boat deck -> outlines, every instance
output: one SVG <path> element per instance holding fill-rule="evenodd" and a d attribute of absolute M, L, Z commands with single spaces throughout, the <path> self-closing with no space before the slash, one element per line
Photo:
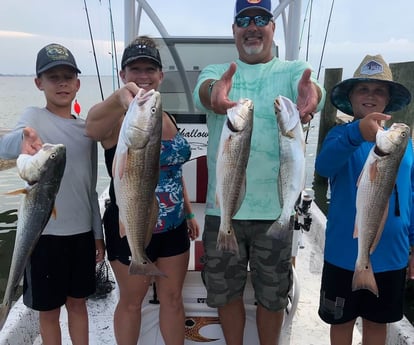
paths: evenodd
<path fill-rule="evenodd" d="M 319 298 L 319 290 L 322 265 L 323 231 L 325 222 L 325 218 L 320 210 L 313 204 L 311 208 L 313 220 L 310 231 L 302 233 L 302 246 L 299 250 L 296 259 L 295 269 L 297 280 L 296 296 L 298 300 L 293 316 L 291 322 L 284 325 L 280 345 L 329 345 L 329 326 L 320 320 L 317 313 Z M 38 320 L 37 313 L 25 307 L 20 298 L 14 306 L 4 327 L 0 334 L 0 345 L 15 345 L 28 344 L 41 345 L 41 340 L 38 334 Z M 205 291 L 201 281 L 200 272 L 190 270 L 187 275 L 183 295 L 187 314 L 198 315 L 204 320 L 208 319 L 210 324 L 204 327 L 204 333 L 200 332 L 203 336 L 219 340 L 207 342 L 213 345 L 220 345 L 224 344 L 221 331 L 216 319 L 217 315 L 215 309 L 207 307 L 202 299 L 205 295 Z M 115 345 L 112 324 L 113 314 L 117 299 L 117 291 L 115 288 L 105 299 L 89 299 L 88 303 L 90 335 L 90 345 Z M 158 328 L 158 305 L 147 303 L 143 309 L 143 322 L 139 345 L 164 344 Z M 388 345 L 414 345 L 414 327 L 405 319 L 389 326 Z M 251 345 L 258 344 L 254 318 L 254 308 L 252 289 L 248 285 L 245 297 L 247 313 L 247 327 L 245 343 Z M 66 311 L 63 307 L 61 317 L 63 345 L 70 345 L 67 324 L 67 316 Z M 360 323 L 355 328 L 353 345 L 361 345 Z M 187 339 L 185 345 L 199 344 L 200 343 Z M 150 290 L 148 299 L 152 298 Z M 189 264 L 194 265 L 194 261 Z"/>

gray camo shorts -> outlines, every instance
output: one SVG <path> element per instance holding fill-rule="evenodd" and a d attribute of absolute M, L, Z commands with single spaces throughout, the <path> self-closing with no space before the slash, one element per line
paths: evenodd
<path fill-rule="evenodd" d="M 207 290 L 207 304 L 211 307 L 217 307 L 222 306 L 242 296 L 246 284 L 247 274 L 249 268 L 256 301 L 266 309 L 272 311 L 280 311 L 288 305 L 288 293 L 292 285 L 292 273 L 291 258 L 292 238 L 291 234 L 282 240 L 276 240 L 267 236 L 266 231 L 274 221 L 240 220 L 232 220 L 239 247 L 239 257 L 231 253 L 216 250 L 217 235 L 220 223 L 220 217 L 214 216 L 206 216 L 203 235 L 204 255 L 204 267 L 202 273 L 203 280 Z"/>

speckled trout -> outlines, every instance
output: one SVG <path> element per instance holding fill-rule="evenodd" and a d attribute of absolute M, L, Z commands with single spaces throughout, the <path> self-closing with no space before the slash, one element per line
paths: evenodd
<path fill-rule="evenodd" d="M 250 147 L 253 124 L 253 113 L 254 109 L 253 102 L 248 99 L 240 99 L 235 107 L 228 109 L 226 119 L 223 126 L 218 151 L 216 169 L 216 198 L 220 208 L 220 224 L 217 241 L 217 249 L 238 254 L 238 247 L 237 240 L 232 223 L 232 219 L 239 209 L 245 197 L 246 185 L 246 170 L 250 152 Z"/>
<path fill-rule="evenodd" d="M 282 210 L 280 215 L 267 231 L 268 235 L 275 238 L 282 238 L 289 234 L 290 217 L 293 215 L 295 205 L 304 188 L 305 180 L 305 145 L 304 134 L 297 106 L 289 99 L 280 95 L 275 101 L 275 112 L 277 119 L 279 134 L 279 148 L 280 164 L 278 180 L 279 184 L 279 197 L 282 206 Z"/>
<path fill-rule="evenodd" d="M 358 254 L 356 262 L 352 285 L 353 291 L 361 289 L 368 289 L 377 296 L 379 295 L 378 289 L 371 264 L 370 260 L 370 256 L 374 251 L 381 237 L 385 222 L 387 218 L 388 212 L 389 199 L 395 184 L 400 163 L 406 149 L 410 136 L 410 129 L 406 124 L 400 123 L 395 123 L 387 130 L 379 130 L 376 135 L 376 141 L 368 156 L 358 181 L 356 201 L 356 213 L 354 238 L 358 237 Z"/>
<path fill-rule="evenodd" d="M 23 197 L 19 208 L 15 242 L 14 247 L 6 290 L 0 310 L 0 329 L 2 328 L 9 312 L 18 287 L 23 275 L 27 263 L 31 254 L 52 214 L 56 218 L 58 210 L 54 210 L 55 199 L 58 192 L 65 168 L 66 162 L 66 149 L 64 145 L 60 144 L 55 145 L 49 144 L 44 144 L 40 150 L 34 155 L 20 154 L 16 162 L 17 170 L 20 176 L 26 183 L 26 188 L 8 193 L 12 195 L 23 193 Z"/>
<path fill-rule="evenodd" d="M 122 124 L 113 163 L 113 177 L 116 200 L 119 210 L 120 232 L 121 237 L 126 235 L 131 252 L 131 262 L 129 268 L 129 274 L 164 275 L 147 257 L 145 250 L 152 236 L 152 233 L 157 221 L 159 209 L 155 191 L 159 177 L 160 154 L 162 126 L 162 110 L 160 93 L 153 90 L 146 92 L 142 88 L 131 102 Z"/>

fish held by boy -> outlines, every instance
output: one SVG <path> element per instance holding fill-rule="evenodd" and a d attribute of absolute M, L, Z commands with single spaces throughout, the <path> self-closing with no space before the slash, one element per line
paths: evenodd
<path fill-rule="evenodd" d="M 395 123 L 387 130 L 379 130 L 376 135 L 376 141 L 368 156 L 358 181 L 358 186 L 356 200 L 356 213 L 354 238 L 358 237 L 358 252 L 352 284 L 352 290 L 367 289 L 378 296 L 379 294 L 370 259 L 370 256 L 374 251 L 381 237 L 384 226 L 388 213 L 389 199 L 395 184 L 399 167 L 403 156 L 410 138 L 410 129 L 406 124 L 400 123 Z"/>
<path fill-rule="evenodd" d="M 146 91 L 141 88 L 131 103 L 122 123 L 113 164 L 113 176 L 116 201 L 119 208 L 120 233 L 121 237 L 126 236 L 131 252 L 131 261 L 128 274 L 159 275 L 165 276 L 147 256 L 145 250 L 150 240 L 158 218 L 159 207 L 155 192 L 159 177 L 162 122 L 161 94 L 154 90 Z"/>
<path fill-rule="evenodd" d="M 279 146 L 280 164 L 278 180 L 279 186 L 279 196 L 282 207 L 281 214 L 269 228 L 267 232 L 268 236 L 281 239 L 288 235 L 290 230 L 290 219 L 294 211 L 295 205 L 304 188 L 305 182 L 305 145 L 304 134 L 297 106 L 289 99 L 283 96 L 278 96 L 275 101 L 275 110 L 279 132 Z"/>
<path fill-rule="evenodd" d="M 20 154 L 17 160 L 17 169 L 20 176 L 28 184 L 25 188 L 20 190 L 8 193 L 12 195 L 23 193 L 24 195 L 19 208 L 16 235 L 9 276 L 7 285 L 0 311 L 0 329 L 2 328 L 6 320 L 18 287 L 21 280 L 27 263 L 31 254 L 52 214 L 56 218 L 56 213 L 54 209 L 55 199 L 58 192 L 65 168 L 66 162 L 66 149 L 64 145 L 60 144 L 54 145 L 45 143 L 42 147 L 35 155 Z"/>
<path fill-rule="evenodd" d="M 222 131 L 218 150 L 216 170 L 216 196 L 217 202 L 220 208 L 220 224 L 216 246 L 218 250 L 231 252 L 235 254 L 239 252 L 237 241 L 232 223 L 232 219 L 239 209 L 244 199 L 246 188 L 246 170 L 249 157 L 252 131 L 254 106 L 252 101 L 248 99 L 240 99 L 235 107 L 228 109 L 226 119 Z"/>

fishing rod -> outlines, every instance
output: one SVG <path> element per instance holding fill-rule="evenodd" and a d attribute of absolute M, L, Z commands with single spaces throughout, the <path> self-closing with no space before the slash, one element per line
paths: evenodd
<path fill-rule="evenodd" d="M 318 70 L 317 79 L 319 79 L 320 72 L 322 64 L 323 56 L 324 54 L 327 37 L 330 23 L 333 10 L 334 4 L 334 0 L 332 0 L 331 7 L 326 30 L 325 35 L 323 46 L 321 54 L 321 56 Z"/>
<path fill-rule="evenodd" d="M 109 6 L 110 23 L 111 29 L 111 47 L 112 67 L 113 73 L 116 72 L 117 81 L 117 85 L 119 89 L 120 87 L 119 74 L 117 57 L 116 44 L 114 28 L 113 21 L 112 11 L 111 0 L 108 0 Z M 115 89 L 115 85 L 113 85 L 114 91 Z M 115 79 L 113 74 L 113 80 Z M 114 62 L 115 59 L 115 64 Z"/>
<path fill-rule="evenodd" d="M 89 16 L 87 7 L 86 0 L 84 0 L 85 11 L 86 13 L 89 30 L 91 41 L 93 52 L 95 63 L 98 79 L 101 95 L 102 100 L 104 100 L 104 98 L 102 86 L 101 81 L 98 64 L 96 54 L 92 33 Z"/>
<path fill-rule="evenodd" d="M 306 61 L 308 61 L 309 53 L 310 34 L 311 24 L 312 14 L 313 0 L 310 0 L 310 9 L 309 14 L 308 31 L 307 42 L 306 57 Z"/>
<path fill-rule="evenodd" d="M 309 55 L 309 46 L 310 40 L 311 24 L 312 12 L 313 0 L 309 0 L 308 5 L 306 12 L 306 14 L 309 8 L 309 16 L 308 29 L 307 40 L 306 57 L 306 61 L 308 61 Z M 308 139 L 310 128 L 311 128 L 310 123 L 313 120 L 311 120 L 308 125 L 305 136 L 305 141 L 306 145 L 308 143 Z"/>

